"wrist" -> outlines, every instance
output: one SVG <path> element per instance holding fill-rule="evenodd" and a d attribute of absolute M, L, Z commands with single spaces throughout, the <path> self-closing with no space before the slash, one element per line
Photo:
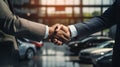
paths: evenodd
<path fill-rule="evenodd" d="M 46 26 L 46 30 L 45 34 L 44 39 L 48 38 L 49 32 L 49 28 L 50 27 Z"/>
<path fill-rule="evenodd" d="M 51 36 L 53 34 L 54 30 L 53 31 L 52 27 L 49 27 L 49 36 Z"/>
<path fill-rule="evenodd" d="M 72 38 L 76 37 L 78 35 L 77 32 L 77 31 L 74 25 L 69 25 L 71 26 L 68 26 L 70 31 L 71 37 Z"/>

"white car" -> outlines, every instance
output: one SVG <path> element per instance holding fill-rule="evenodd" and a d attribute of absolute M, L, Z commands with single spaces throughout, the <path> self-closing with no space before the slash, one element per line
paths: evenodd
<path fill-rule="evenodd" d="M 21 59 L 29 59 L 29 60 L 33 58 L 37 51 L 36 46 L 34 44 L 30 43 L 24 42 L 18 39 L 17 41 L 18 41 L 19 52 L 20 58 Z"/>

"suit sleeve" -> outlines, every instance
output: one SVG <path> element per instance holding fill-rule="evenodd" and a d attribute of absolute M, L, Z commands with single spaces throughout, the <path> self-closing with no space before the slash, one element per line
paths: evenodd
<path fill-rule="evenodd" d="M 1 30 L 7 34 L 13 35 L 16 36 L 28 38 L 33 40 L 37 40 L 38 41 L 44 38 L 46 30 L 46 25 L 42 24 L 27 20 L 27 19 L 22 18 L 18 17 L 11 12 L 10 9 L 6 3 L 2 0 L 0 0 L 0 30 Z"/>
<path fill-rule="evenodd" d="M 116 20 L 115 22 L 116 16 L 116 1 L 112 6 L 107 9 L 101 16 L 95 17 L 86 22 L 80 23 L 75 24 L 74 26 L 76 27 L 78 34 L 79 37 L 83 37 L 91 34 L 102 30 L 110 27 L 115 24 L 116 24 Z"/>

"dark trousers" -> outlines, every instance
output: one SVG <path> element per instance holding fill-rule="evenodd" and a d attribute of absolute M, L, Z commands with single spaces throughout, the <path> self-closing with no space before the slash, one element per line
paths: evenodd
<path fill-rule="evenodd" d="M 16 66 L 18 64 L 19 60 L 19 54 L 17 50 L 15 50 L 12 42 L 4 42 L 0 43 L 0 67 L 3 67 L 1 66 L 6 67 Z"/>

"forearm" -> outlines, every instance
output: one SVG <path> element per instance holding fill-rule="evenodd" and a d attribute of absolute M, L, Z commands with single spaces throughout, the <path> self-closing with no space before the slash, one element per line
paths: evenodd
<path fill-rule="evenodd" d="M 46 25 L 38 23 L 31 21 L 21 18 L 17 18 L 19 19 L 19 22 L 15 23 L 15 34 L 16 36 L 20 36 L 25 37 L 30 39 L 37 40 L 44 39 L 46 32 Z"/>
<path fill-rule="evenodd" d="M 76 36 L 82 37 L 87 36 L 96 32 L 101 31 L 110 27 L 115 24 L 113 23 L 109 24 L 97 17 L 96 17 L 94 18 L 93 18 L 87 22 L 82 23 L 78 23 L 74 25 L 78 33 L 78 35 Z"/>
<path fill-rule="evenodd" d="M 34 22 L 21 18 L 17 17 L 19 18 L 14 17 L 14 18 L 3 17 L 5 18 L 0 18 L 0 26 L 1 30 L 7 34 L 8 34 L 20 37 L 25 37 L 31 39 L 37 40 L 44 39 L 46 30 L 46 25 L 45 25 L 38 23 Z"/>
<path fill-rule="evenodd" d="M 104 12 L 101 16 L 93 18 L 86 22 L 81 23 L 81 22 L 74 25 L 78 33 L 77 32 L 77 36 L 82 37 L 86 36 L 91 34 L 102 30 L 110 27 L 115 24 L 116 24 L 116 20 L 115 22 L 116 16 L 115 18 L 116 14 L 116 7 L 115 2 L 111 7 Z"/>

